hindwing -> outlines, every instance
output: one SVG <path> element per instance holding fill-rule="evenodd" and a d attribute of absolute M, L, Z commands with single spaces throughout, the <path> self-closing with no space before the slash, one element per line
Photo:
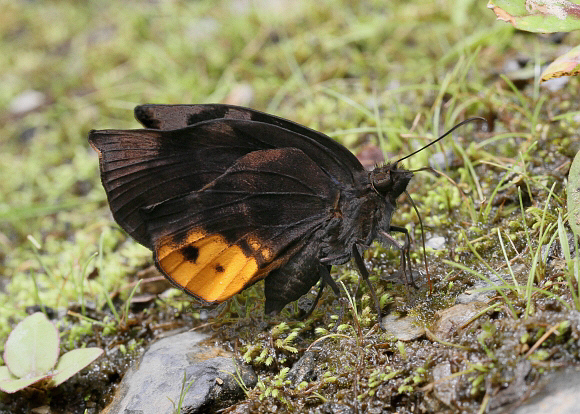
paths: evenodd
<path fill-rule="evenodd" d="M 285 148 L 251 152 L 238 160 L 220 176 L 201 189 L 143 209 L 142 214 L 148 233 L 151 237 L 156 264 L 169 279 L 188 293 L 207 302 L 221 302 L 265 276 L 272 270 L 282 266 L 301 249 L 312 234 L 326 222 L 339 195 L 338 189 L 318 165 L 303 152 L 295 148 Z"/>

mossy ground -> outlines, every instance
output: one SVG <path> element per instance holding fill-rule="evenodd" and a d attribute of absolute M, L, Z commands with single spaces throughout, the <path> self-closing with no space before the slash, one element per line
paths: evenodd
<path fill-rule="evenodd" d="M 0 251 L 0 343 L 25 314 L 27 306 L 40 304 L 70 311 L 59 319 L 64 348 L 98 344 L 109 352 L 94 371 L 59 390 L 27 396 L 0 396 L 5 409 L 36 403 L 95 413 L 132 358 L 159 332 L 185 326 L 215 330 L 215 341 L 243 356 L 257 368 L 263 382 L 241 404 L 263 413 L 277 406 L 290 410 L 319 409 L 326 402 L 345 402 L 365 412 L 406 412 L 477 411 L 518 378 L 522 361 L 532 361 L 524 389 L 547 370 L 579 361 L 577 323 L 564 323 L 575 318 L 574 283 L 566 283 L 567 266 L 556 251 L 550 261 L 533 259 L 536 251 L 554 235 L 559 212 L 565 213 L 564 181 L 571 157 L 580 149 L 578 78 L 555 91 L 537 85 L 538 67 L 580 41 L 578 32 L 565 37 L 563 46 L 546 37 L 520 32 L 501 22 L 479 1 L 402 2 L 325 0 L 316 2 L 274 1 L 212 1 L 90 2 L 21 0 L 1 3 L 0 24 Z M 376 247 L 368 252 L 378 293 L 389 307 L 429 325 L 437 310 L 451 306 L 455 297 L 479 278 L 449 263 L 459 263 L 488 277 L 494 271 L 513 281 L 497 236 L 500 230 L 516 281 L 525 287 L 532 272 L 530 285 L 548 291 L 531 294 L 504 290 L 490 301 L 490 309 L 446 342 L 424 339 L 402 344 L 372 328 L 376 316 L 367 293 L 357 302 L 359 317 L 345 316 L 345 329 L 321 342 L 314 379 L 295 390 L 284 383 L 284 367 L 297 360 L 314 340 L 323 336 L 338 306 L 328 292 L 311 318 L 300 323 L 294 313 L 303 303 L 289 307 L 276 319 L 264 320 L 260 284 L 208 313 L 176 292 L 123 313 L 137 273 L 151 262 L 149 252 L 131 240 L 113 223 L 99 179 L 96 154 L 88 147 L 87 134 L 92 128 L 137 128 L 131 112 L 135 104 L 227 102 L 255 107 L 323 131 L 357 152 L 379 146 L 391 159 L 407 154 L 467 116 L 486 116 L 492 130 L 465 127 L 439 147 L 453 150 L 456 162 L 446 173 L 457 185 L 442 176 L 418 172 L 409 189 L 422 214 L 427 237 L 444 236 L 446 249 L 427 253 L 436 294 L 428 295 L 424 279 L 417 290 L 380 280 L 398 270 L 398 254 Z M 459 392 L 447 403 L 433 395 L 434 368 L 442 361 L 450 361 Z M 420 234 L 416 212 L 403 199 L 393 223 L 407 226 L 415 238 L 414 259 L 420 265 Z M 31 112 L 18 113 L 11 105 L 27 89 L 43 93 L 42 103 Z M 348 265 L 333 274 L 352 289 L 358 277 Z M 426 166 L 431 150 L 408 159 L 407 168 Z M 531 74 L 511 81 L 499 76 L 515 66 Z M 525 354 L 554 325 L 556 329 L 530 357 Z M 118 320 L 107 304 L 107 295 L 118 313 Z M 62 399 L 68 390 L 78 398 Z M 517 189 L 522 191 L 523 215 Z"/>

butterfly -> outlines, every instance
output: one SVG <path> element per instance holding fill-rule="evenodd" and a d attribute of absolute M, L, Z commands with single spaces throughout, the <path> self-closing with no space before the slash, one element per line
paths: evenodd
<path fill-rule="evenodd" d="M 319 297 L 326 284 L 340 297 L 340 290 L 330 274 L 331 266 L 343 264 L 354 258 L 362 277 L 368 284 L 380 318 L 380 308 L 361 254 L 374 240 L 398 247 L 402 252 L 402 264 L 409 263 L 409 236 L 405 228 L 390 225 L 397 199 L 405 190 L 414 173 L 398 166 L 398 162 L 387 163 L 368 172 L 350 151 L 324 134 L 285 119 L 247 108 L 220 104 L 201 105 L 143 105 L 135 107 L 135 118 L 146 128 L 131 130 L 91 130 L 88 140 L 99 156 L 101 177 L 114 218 L 121 227 L 139 243 L 152 250 L 156 266 L 177 287 L 205 303 L 220 303 L 260 280 L 265 279 L 265 313 L 274 314 L 309 291 L 320 281 Z M 404 245 L 398 244 L 388 232 L 402 232 L 407 237 Z"/>

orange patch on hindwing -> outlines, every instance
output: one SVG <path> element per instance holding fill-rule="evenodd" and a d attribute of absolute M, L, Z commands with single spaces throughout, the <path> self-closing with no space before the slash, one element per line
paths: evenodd
<path fill-rule="evenodd" d="M 257 253 L 261 255 L 264 262 L 270 262 L 273 258 L 273 253 L 271 249 L 263 245 L 259 240 L 252 236 L 247 237 L 247 243 L 250 248 Z"/>
<path fill-rule="evenodd" d="M 207 234 L 199 230 L 189 232 L 185 240 L 177 244 L 172 241 L 170 237 L 161 239 L 156 247 L 156 259 L 159 266 L 170 279 L 189 293 L 207 302 L 222 302 L 237 293 L 259 277 L 257 259 L 244 252 L 240 246 L 233 244 L 228 244 L 220 234 Z"/>

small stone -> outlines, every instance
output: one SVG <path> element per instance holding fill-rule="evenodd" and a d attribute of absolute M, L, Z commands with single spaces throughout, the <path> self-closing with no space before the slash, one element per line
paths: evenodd
<path fill-rule="evenodd" d="M 547 89 L 552 92 L 556 92 L 560 90 L 566 86 L 570 78 L 569 76 L 563 76 L 565 77 L 553 78 L 548 80 L 541 83 L 540 82 L 540 86 Z"/>
<path fill-rule="evenodd" d="M 317 362 L 318 350 L 314 351 L 310 350 L 312 351 L 305 352 L 303 356 L 296 362 L 294 364 L 286 376 L 286 379 L 290 380 L 295 387 L 302 382 L 311 380 L 313 377 L 314 369 Z"/>
<path fill-rule="evenodd" d="M 221 28 L 221 24 L 216 19 L 209 17 L 200 18 L 189 23 L 185 31 L 185 35 L 188 40 L 193 43 L 197 43 L 211 39 L 214 35 L 218 33 Z"/>
<path fill-rule="evenodd" d="M 20 115 L 37 109 L 44 104 L 46 100 L 46 96 L 41 92 L 33 90 L 26 90 L 19 95 L 14 98 L 10 104 L 10 112 L 15 115 Z"/>
<path fill-rule="evenodd" d="M 431 168 L 438 170 L 447 170 L 453 165 L 455 160 L 455 156 L 452 150 L 448 150 L 444 152 L 439 152 L 432 155 L 429 159 L 429 164 Z"/>
<path fill-rule="evenodd" d="M 384 163 L 384 155 L 382 151 L 378 146 L 374 144 L 370 143 L 363 145 L 356 155 L 358 159 L 366 170 L 372 170 L 376 166 Z"/>
<path fill-rule="evenodd" d="M 426 241 L 425 246 L 431 248 L 435 250 L 440 250 L 444 249 L 446 242 L 445 237 L 439 236 L 435 237 L 433 237 Z"/>
<path fill-rule="evenodd" d="M 243 397 L 244 393 L 238 382 L 242 383 L 248 388 L 254 387 L 258 378 L 251 367 L 236 361 L 231 357 L 213 357 L 213 355 L 222 355 L 226 353 L 214 347 L 198 345 L 209 336 L 194 332 L 186 332 L 164 338 L 152 344 L 142 357 L 140 362 L 134 365 L 126 374 L 113 401 L 103 412 L 108 414 L 135 412 L 146 414 L 169 413 L 175 411 L 172 402 L 179 401 L 183 384 L 187 390 L 183 396 L 182 411 L 190 413 L 204 412 L 208 409 L 216 410 L 227 407 Z"/>
<path fill-rule="evenodd" d="M 327 402 L 323 404 L 314 411 L 314 413 L 321 414 L 354 414 L 355 412 L 354 408 L 347 404 Z"/>
<path fill-rule="evenodd" d="M 247 83 L 239 83 L 234 85 L 230 92 L 227 96 L 224 101 L 225 104 L 241 106 L 249 106 L 252 102 L 254 98 L 254 89 L 251 84 Z"/>
<path fill-rule="evenodd" d="M 485 301 L 497 293 L 497 292 L 493 290 L 485 291 L 476 291 L 479 289 L 491 286 L 490 284 L 483 280 L 478 280 L 470 289 L 461 294 L 457 296 L 455 303 L 458 304 L 467 304 L 473 302 L 483 302 Z M 498 277 L 494 275 L 490 275 L 489 279 L 492 282 L 493 286 L 499 286 L 503 285 L 503 283 Z"/>
<path fill-rule="evenodd" d="M 143 283 L 141 283 L 140 288 L 142 293 L 159 294 L 163 292 L 172 287 L 170 283 L 159 271 L 154 265 L 152 265 L 136 273 L 139 280 L 143 280 Z"/>
<path fill-rule="evenodd" d="M 580 387 L 580 372 L 572 368 L 566 370 L 547 376 L 541 381 L 545 387 L 541 391 L 533 397 L 525 404 L 517 408 L 513 413 L 516 414 L 542 414 L 547 413 L 570 414 L 577 414 L 580 406 L 580 393 L 577 392 Z"/>
<path fill-rule="evenodd" d="M 434 336 L 440 339 L 449 339 L 458 330 L 482 309 L 486 307 L 485 302 L 470 302 L 472 303 L 455 305 L 450 308 L 438 311 L 436 315 L 437 318 L 433 325 L 431 330 Z"/>
<path fill-rule="evenodd" d="M 433 390 L 436 397 L 442 402 L 449 406 L 457 399 L 457 395 L 456 388 L 459 378 L 449 378 L 452 374 L 450 362 L 446 361 L 433 367 L 432 373 L 435 384 Z"/>
<path fill-rule="evenodd" d="M 419 338 L 425 334 L 425 330 L 423 326 L 419 326 L 414 318 L 408 315 L 403 317 L 401 317 L 395 313 L 391 313 L 382 318 L 382 325 L 387 334 L 389 334 L 402 341 L 410 341 Z"/>

